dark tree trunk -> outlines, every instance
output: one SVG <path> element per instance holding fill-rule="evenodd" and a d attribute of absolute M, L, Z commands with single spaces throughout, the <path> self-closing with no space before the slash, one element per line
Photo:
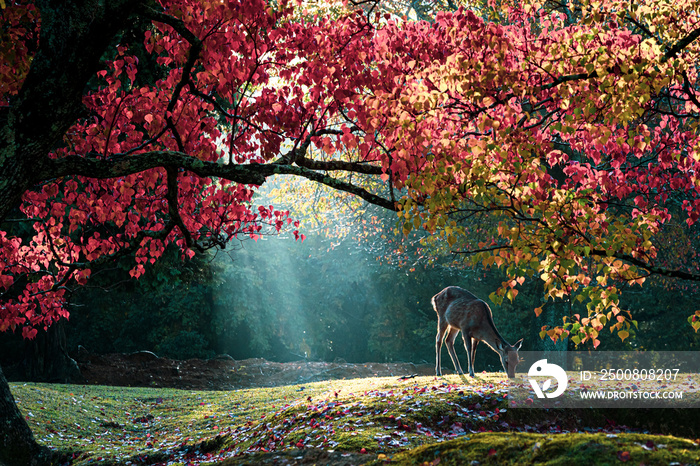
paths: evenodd
<path fill-rule="evenodd" d="M 30 69 L 24 80 L 21 91 L 12 100 L 9 110 L 0 115 L 0 218 L 4 218 L 11 209 L 19 205 L 23 192 L 45 179 L 51 178 L 49 152 L 61 142 L 66 132 L 83 112 L 82 97 L 87 82 L 99 69 L 101 57 L 118 31 L 129 24 L 128 18 L 144 0 L 114 0 L 107 2 L 101 1 L 81 0 L 56 2 L 47 0 L 38 0 L 37 4 L 40 10 L 41 24 L 39 47 L 33 57 Z"/>
<path fill-rule="evenodd" d="M 35 440 L 33 434 L 17 406 L 5 376 L 0 367 L 0 466 L 38 466 L 51 464 L 52 455 L 49 449 L 38 444 Z"/>
<path fill-rule="evenodd" d="M 25 370 L 28 380 L 56 383 L 79 383 L 83 381 L 78 365 L 68 354 L 66 347 L 64 325 L 62 320 L 48 328 L 46 332 L 40 332 L 34 340 L 26 341 Z"/>
<path fill-rule="evenodd" d="M 82 111 L 82 93 L 88 80 L 98 69 L 100 57 L 118 30 L 127 24 L 127 19 L 142 0 L 124 0 L 105 2 L 84 1 L 59 2 L 43 0 L 38 2 L 41 12 L 41 30 L 39 47 L 19 94 L 13 99 L 11 109 L 0 114 L 0 220 L 18 205 L 22 195 L 26 190 L 40 181 L 42 169 L 49 163 L 48 153 L 57 144 Z M 50 453 L 48 449 L 37 444 L 29 427 L 16 406 L 4 374 L 0 369 L 0 466 L 21 466 L 50 464 Z M 39 361 L 45 370 L 56 373 L 64 372 L 63 365 L 71 363 L 67 360 L 51 362 L 44 358 Z"/>

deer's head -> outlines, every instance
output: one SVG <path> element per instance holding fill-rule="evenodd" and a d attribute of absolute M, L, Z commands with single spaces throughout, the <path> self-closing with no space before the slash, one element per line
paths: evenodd
<path fill-rule="evenodd" d="M 523 339 L 519 339 L 514 345 L 509 345 L 505 343 L 499 343 L 498 346 L 499 353 L 503 367 L 507 374 L 508 378 L 515 378 L 515 369 L 519 362 L 518 352 L 522 345 Z"/>

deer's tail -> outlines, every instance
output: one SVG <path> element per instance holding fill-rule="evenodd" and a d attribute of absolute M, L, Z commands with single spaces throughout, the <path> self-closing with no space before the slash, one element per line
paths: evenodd
<path fill-rule="evenodd" d="M 435 295 L 431 298 L 431 303 L 433 308 L 438 315 L 439 317 L 440 313 L 438 310 L 437 298 L 442 295 L 443 292 L 441 290 L 441 292 Z"/>

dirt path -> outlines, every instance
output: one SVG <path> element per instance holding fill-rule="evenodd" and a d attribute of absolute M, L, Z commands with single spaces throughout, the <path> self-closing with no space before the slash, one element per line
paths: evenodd
<path fill-rule="evenodd" d="M 391 376 L 432 375 L 434 370 L 433 365 L 423 364 L 417 365 L 410 363 L 374 363 L 318 362 L 302 361 L 283 363 L 272 362 L 262 359 L 234 360 L 227 356 L 206 360 L 194 359 L 182 361 L 160 358 L 151 352 L 138 352 L 130 354 L 114 354 L 100 355 L 84 353 L 77 355 L 76 359 L 87 384 L 98 385 L 154 387 L 207 390 L 225 390 L 295 384 L 334 379 L 345 379 L 378 376 Z"/>

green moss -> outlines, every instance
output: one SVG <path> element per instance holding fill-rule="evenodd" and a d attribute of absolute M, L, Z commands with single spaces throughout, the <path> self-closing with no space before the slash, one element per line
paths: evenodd
<path fill-rule="evenodd" d="M 396 454 L 389 459 L 377 459 L 368 465 L 392 464 L 413 465 L 434 464 L 447 465 L 459 465 L 470 464 L 475 460 L 478 464 L 519 465 L 537 464 L 550 465 L 569 465 L 592 464 L 598 465 L 617 464 L 628 461 L 632 464 L 667 465 L 676 462 L 680 464 L 698 464 L 700 460 L 700 451 L 698 445 L 691 441 L 668 436 L 651 436 L 640 434 L 573 434 L 481 433 L 439 444 L 420 447 L 410 451 Z"/>

